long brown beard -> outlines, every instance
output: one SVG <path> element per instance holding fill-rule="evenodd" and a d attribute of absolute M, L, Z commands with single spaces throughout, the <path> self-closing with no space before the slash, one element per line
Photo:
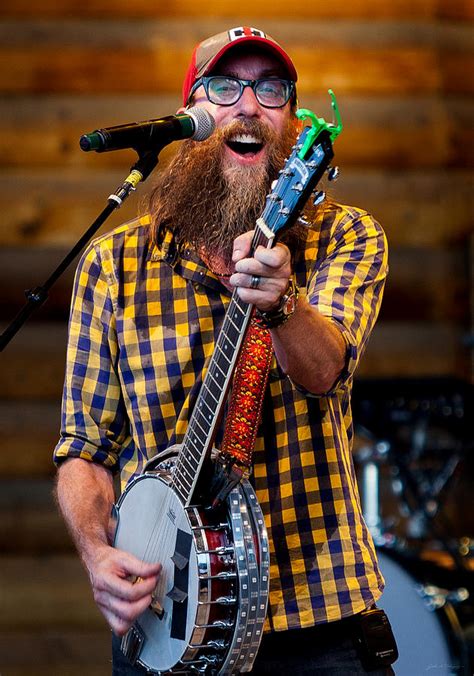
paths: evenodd
<path fill-rule="evenodd" d="M 152 218 L 151 239 L 159 244 L 166 229 L 171 229 L 179 247 L 190 245 L 201 253 L 205 252 L 208 261 L 219 261 L 224 268 L 229 268 L 233 241 L 236 236 L 254 228 L 256 221 L 262 213 L 271 183 L 277 176 L 295 141 L 297 130 L 297 121 L 293 117 L 280 137 L 259 120 L 236 121 L 223 128 L 217 129 L 209 139 L 203 142 L 187 141 L 183 142 L 168 167 L 163 170 L 149 198 L 147 208 Z M 223 166 L 225 142 L 237 133 L 245 133 L 253 135 L 265 143 L 268 162 L 249 167 L 235 166 Z"/>

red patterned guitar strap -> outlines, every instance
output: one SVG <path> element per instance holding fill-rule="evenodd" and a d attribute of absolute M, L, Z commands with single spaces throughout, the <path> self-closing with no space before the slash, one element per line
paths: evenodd
<path fill-rule="evenodd" d="M 216 472 L 211 492 L 213 496 L 212 508 L 221 505 L 233 487 L 239 483 L 241 479 L 249 476 L 253 457 L 254 445 L 263 405 L 263 399 L 273 354 L 271 336 L 269 330 L 263 327 L 252 317 L 235 369 L 233 383 L 225 425 L 222 445 L 216 459 Z"/>

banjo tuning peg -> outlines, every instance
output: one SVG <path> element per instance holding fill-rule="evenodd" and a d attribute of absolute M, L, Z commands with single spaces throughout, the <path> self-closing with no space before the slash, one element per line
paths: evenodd
<path fill-rule="evenodd" d="M 317 191 L 314 193 L 314 199 L 313 204 L 316 206 L 320 204 L 324 201 L 326 197 L 326 193 L 323 191 Z"/>

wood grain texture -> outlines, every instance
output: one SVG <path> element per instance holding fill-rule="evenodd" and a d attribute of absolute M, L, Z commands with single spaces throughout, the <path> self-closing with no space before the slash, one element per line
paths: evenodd
<path fill-rule="evenodd" d="M 11 401 L 0 400 L 0 427 L 5 443 L 4 448 L 12 451 L 1 454 L 0 463 L 0 477 L 12 479 L 22 477 L 53 477 L 55 473 L 55 468 L 52 461 L 52 454 L 59 437 L 60 421 L 60 397 L 50 402 L 24 400 L 20 401 Z M 49 361 L 54 361 L 54 357 L 50 357 Z M 33 373 L 30 382 L 34 381 Z"/>
<path fill-rule="evenodd" d="M 0 252 L 0 263 L 4 266 L 0 273 L 0 287 L 2 291 L 0 298 L 0 316 L 4 322 L 18 312 L 25 302 L 25 289 L 32 289 L 45 283 L 64 256 L 65 250 L 59 256 L 56 250 L 43 250 L 40 256 L 31 249 L 2 248 Z M 45 303 L 33 313 L 34 318 L 66 320 L 69 313 L 68 309 L 71 297 L 75 265 L 72 265 L 59 279 L 51 290 Z M 0 354 L 0 360 L 4 356 Z"/>
<path fill-rule="evenodd" d="M 71 628 L 67 626 L 52 628 L 39 623 L 35 628 L 27 630 L 11 626 L 2 628 L 0 635 L 0 651 L 2 666 L 2 675 L 7 676 L 66 676 L 110 676 L 111 671 L 110 656 L 111 631 L 104 627 L 95 629 L 88 626 Z M 29 560 L 29 566 L 33 571 L 36 566 L 36 559 L 32 556 Z M 29 575 L 28 562 L 22 571 Z"/>
<path fill-rule="evenodd" d="M 380 317 L 382 321 L 403 321 L 450 322 L 466 329 L 469 305 L 469 290 L 464 270 L 467 266 L 465 245 L 446 249 L 442 248 L 427 250 L 422 247 L 398 248 L 390 252 L 390 270 L 386 286 Z"/>
<path fill-rule="evenodd" d="M 195 22 L 190 32 L 188 23 L 178 20 L 135 22 L 133 32 L 127 22 L 59 21 L 27 22 L 5 20 L 0 23 L 0 90 L 12 94 L 32 92 L 48 93 L 97 91 L 102 93 L 178 93 L 195 41 L 223 28 L 217 21 Z M 470 76 L 473 64 L 472 31 L 462 24 L 429 26 L 415 22 L 352 22 L 296 21 L 274 26 L 279 39 L 292 55 L 299 74 L 299 92 L 304 93 L 330 87 L 341 93 L 357 93 L 387 95 L 400 94 L 424 94 L 438 92 L 472 94 L 474 85 Z M 172 35 L 182 35 L 178 43 Z"/>
<path fill-rule="evenodd" d="M 59 629 L 66 626 L 70 628 L 86 628 L 100 631 L 105 628 L 105 621 L 94 604 L 88 578 L 77 556 L 72 554 L 36 557 L 33 562 L 30 556 L 5 556 L 0 559 L 0 582 L 2 590 L 2 613 L 0 613 L 0 632 L 13 627 L 17 630 Z"/>
<path fill-rule="evenodd" d="M 0 10 L 0 17 L 99 17 L 103 18 L 118 17 L 157 17 L 162 18 L 178 16 L 201 19 L 204 9 L 192 0 L 174 0 L 170 2 L 153 2 L 149 0 L 136 0 L 132 5 L 124 0 L 96 0 L 92 3 L 85 3 L 80 0 L 44 0 L 36 5 L 26 0 L 17 0 L 13 3 L 5 3 Z M 307 19 L 335 18 L 374 19 L 433 19 L 438 18 L 463 19 L 474 19 L 473 3 L 469 0 L 393 0 L 389 2 L 380 2 L 380 0 L 354 0 L 349 4 L 344 0 L 333 0 L 329 3 L 300 3 L 297 10 L 298 16 Z M 208 0 L 205 11 L 208 17 L 226 19 L 229 26 L 251 21 L 260 26 L 261 18 L 270 15 L 268 3 L 261 0 L 240 0 L 237 13 L 235 6 L 218 0 Z M 295 15 L 295 8 L 284 0 L 273 0 L 271 7 L 272 20 L 293 20 Z"/>
<path fill-rule="evenodd" d="M 418 321 L 409 322 L 404 320 L 397 322 L 380 322 L 376 325 L 363 358 L 358 369 L 358 376 L 379 378 L 390 377 L 420 377 L 434 375 L 456 375 L 463 379 L 471 378 L 467 364 L 467 350 L 463 345 L 464 331 L 453 324 L 443 324 Z"/>
<path fill-rule="evenodd" d="M 56 506 L 53 496 L 54 479 L 0 479 L 1 496 L 0 501 L 0 548 L 3 555 L 16 553 L 24 555 L 48 555 L 52 552 L 61 553 L 70 553 L 75 550 L 70 536 Z"/>
<path fill-rule="evenodd" d="M 103 93 L 176 93 L 186 70 L 189 51 L 166 48 L 154 50 L 134 48 L 132 58 L 127 47 L 114 50 L 61 46 L 36 48 L 0 47 L 0 91 L 9 94 L 20 94 L 28 92 L 55 93 L 78 93 L 96 88 Z M 330 62 L 324 54 L 298 48 L 292 50 L 299 75 L 298 90 L 303 94 L 316 90 L 332 88 L 341 93 L 375 95 L 412 94 L 442 92 L 452 94 L 472 94 L 474 86 L 469 76 L 472 71 L 474 60 L 470 54 L 458 56 L 438 56 L 432 49 L 412 47 L 364 49 L 332 47 Z M 418 63 L 419 71 L 412 68 L 412 63 Z M 61 52 L 61 60 L 56 59 L 58 48 Z"/>
<path fill-rule="evenodd" d="M 0 416 L 0 429 L 13 440 L 15 434 L 21 432 L 21 419 L 25 416 L 25 424 L 32 430 L 37 423 L 41 429 L 42 416 L 52 420 L 57 431 L 60 423 L 60 412 L 57 405 L 62 394 L 66 359 L 67 321 L 54 323 L 30 323 L 25 325 L 0 355 L 0 366 L 2 374 L 1 396 L 9 405 Z M 35 410 L 28 407 L 31 402 L 40 404 Z M 56 444 L 55 437 L 48 437 L 48 443 Z M 13 400 L 22 400 L 14 405 Z M 22 409 L 21 402 L 26 406 Z"/>
<path fill-rule="evenodd" d="M 4 46 L 71 46 L 87 48 L 98 47 L 109 50 L 140 47 L 161 51 L 166 48 L 176 53 L 186 52 L 186 60 L 188 64 L 196 41 L 208 38 L 212 33 L 228 29 L 228 24 L 216 19 L 205 17 L 191 22 L 184 17 L 137 21 L 132 24 L 126 19 L 110 17 L 107 21 L 60 18 L 51 20 L 0 20 L 0 36 Z M 349 18 L 336 21 L 320 20 L 305 21 L 296 13 L 293 20 L 283 22 L 272 19 L 265 20 L 264 28 L 277 37 L 280 44 L 293 56 L 293 48 L 305 51 L 324 51 L 329 60 L 331 47 L 343 46 L 352 49 L 413 46 L 457 53 L 473 51 L 472 40 L 473 25 L 464 22 L 420 21 L 374 21 L 370 19 L 355 21 Z M 416 69 L 417 63 L 412 63 L 412 69 Z"/>

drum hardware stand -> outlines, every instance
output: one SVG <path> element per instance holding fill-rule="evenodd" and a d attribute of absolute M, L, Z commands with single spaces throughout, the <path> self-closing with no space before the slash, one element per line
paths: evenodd
<path fill-rule="evenodd" d="M 158 153 L 161 147 L 149 149 L 136 149 L 139 159 L 131 169 L 129 174 L 122 185 L 118 187 L 114 193 L 109 196 L 107 205 L 53 272 L 44 284 L 25 291 L 27 302 L 10 324 L 0 336 L 0 353 L 4 349 L 35 310 L 43 305 L 48 297 L 50 289 L 53 285 L 80 253 L 97 231 L 104 223 L 114 210 L 120 207 L 127 198 L 131 192 L 135 191 L 138 184 L 146 180 L 158 163 Z"/>
<path fill-rule="evenodd" d="M 410 518 L 409 535 L 418 539 L 429 536 L 440 543 L 459 569 L 469 570 L 466 557 L 462 555 L 457 545 L 451 542 L 449 535 L 449 525 L 443 517 L 438 498 L 449 482 L 461 461 L 461 454 L 454 451 L 432 479 L 421 469 L 409 466 L 422 458 L 426 439 L 426 420 L 419 420 L 413 433 L 412 442 L 407 453 L 397 453 L 396 458 L 392 442 L 387 440 L 376 440 L 371 432 L 364 427 L 359 426 L 363 434 L 372 441 L 357 451 L 356 456 L 361 465 L 361 495 L 364 518 L 376 544 L 394 546 L 397 538 L 386 530 L 380 507 L 381 502 L 379 493 L 380 479 L 380 466 L 387 465 L 390 469 L 392 490 L 400 499 L 399 509 L 402 515 Z"/>
<path fill-rule="evenodd" d="M 417 589 L 421 597 L 425 600 L 427 608 L 432 611 L 445 607 L 448 603 L 455 606 L 466 601 L 469 597 L 469 592 L 464 586 L 453 590 L 449 590 L 443 589 L 435 585 L 427 584 L 425 585 L 420 585 Z"/>
<path fill-rule="evenodd" d="M 399 494 L 408 513 L 411 518 L 415 537 L 420 537 L 428 534 L 440 542 L 444 549 L 452 558 L 456 566 L 461 569 L 467 569 L 466 559 L 461 555 L 457 547 L 452 544 L 448 536 L 449 524 L 438 521 L 442 516 L 437 498 L 446 486 L 453 475 L 460 461 L 460 457 L 455 454 L 446 462 L 442 470 L 438 472 L 437 477 L 431 484 L 426 476 L 418 476 L 423 473 L 413 471 L 400 453 L 395 466 L 392 457 L 391 469 L 396 479 L 392 482 L 395 492 Z M 438 522 L 434 521 L 437 516 Z"/>
<path fill-rule="evenodd" d="M 358 460 L 362 463 L 361 490 L 362 511 L 368 528 L 376 545 L 382 546 L 387 544 L 387 539 L 381 515 L 379 490 L 380 480 L 380 464 L 385 462 L 387 454 L 390 448 L 389 442 L 379 441 L 372 446 L 365 446 L 357 451 Z"/>

